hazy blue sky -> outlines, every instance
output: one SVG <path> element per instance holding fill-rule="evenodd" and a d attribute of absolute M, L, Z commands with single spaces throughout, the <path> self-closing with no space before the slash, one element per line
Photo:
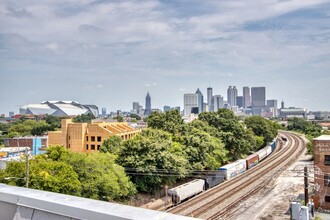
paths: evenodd
<path fill-rule="evenodd" d="M 131 110 L 133 101 L 138 101 L 144 106 L 146 93 L 150 92 L 153 108 L 161 108 L 166 105 L 183 107 L 183 94 L 193 92 L 199 87 L 206 98 L 206 88 L 210 85 L 214 90 L 214 94 L 220 94 L 226 97 L 226 91 L 229 85 L 236 85 L 241 96 L 243 86 L 266 86 L 267 99 L 284 99 L 286 106 L 306 107 L 310 110 L 330 110 L 330 0 L 182 0 L 138 1 L 46 0 L 0 0 L 0 113 L 8 114 L 11 109 L 17 113 L 20 105 L 48 100 L 75 100 L 81 103 L 96 104 L 100 109 L 103 105 L 109 110 Z"/>

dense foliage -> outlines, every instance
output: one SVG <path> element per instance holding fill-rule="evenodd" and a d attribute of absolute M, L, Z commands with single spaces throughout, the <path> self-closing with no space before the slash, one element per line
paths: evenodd
<path fill-rule="evenodd" d="M 279 123 L 273 122 L 260 116 L 253 116 L 246 118 L 244 122 L 246 124 L 247 128 L 250 128 L 254 133 L 256 135 L 263 138 L 263 146 L 264 146 L 268 145 L 266 144 L 272 141 L 273 139 L 277 134 L 277 129 L 281 128 L 280 127 Z"/>
<path fill-rule="evenodd" d="M 0 123 L 0 146 L 3 142 L 3 139 L 21 136 L 39 136 L 44 134 L 48 131 L 53 131 L 61 128 L 61 119 L 65 118 L 63 117 L 57 117 L 49 115 L 46 115 L 41 117 L 37 117 L 37 120 L 27 120 L 25 116 L 23 116 L 19 119 L 14 122 L 3 124 L 5 123 Z"/>
<path fill-rule="evenodd" d="M 252 152 L 257 150 L 275 137 L 277 132 L 277 126 L 270 121 L 259 117 L 249 117 L 243 122 L 228 109 L 220 109 L 216 112 L 204 112 L 199 114 L 199 118 L 189 123 L 184 123 L 179 111 L 175 110 L 163 113 L 157 112 L 152 112 L 147 119 L 148 127 L 139 134 L 126 141 L 117 136 L 112 136 L 103 142 L 99 153 L 85 154 L 68 151 L 60 147 L 52 147 L 47 150 L 47 157 L 41 155 L 31 162 L 31 171 L 30 185 L 34 188 L 65 193 L 91 198 L 106 200 L 117 200 L 133 194 L 137 191 L 151 193 L 166 185 L 171 185 L 180 179 L 189 177 L 206 170 L 215 170 L 228 162 L 243 158 Z M 31 134 L 31 132 L 43 132 L 48 129 L 56 129 L 60 126 L 60 122 L 54 118 L 48 117 L 41 122 L 27 121 L 20 122 L 19 126 L 11 125 L 12 126 L 3 125 L 2 128 L 7 134 L 16 132 L 20 134 Z M 16 162 L 10 163 L 4 175 L 19 177 L 24 177 L 24 164 Z M 93 115 L 80 115 L 73 120 L 79 122 L 91 122 Z M 24 180 L 18 179 L 7 183 L 19 185 L 24 185 Z M 41 169 L 36 169 L 38 163 Z M 57 183 L 64 181 L 62 185 Z M 72 178 L 67 177 L 72 174 Z"/>
<path fill-rule="evenodd" d="M 293 131 L 301 132 L 301 133 L 305 134 L 309 141 L 307 144 L 308 153 L 310 154 L 314 154 L 313 153 L 312 139 L 321 135 L 322 133 L 322 127 L 314 122 L 311 122 L 306 120 L 302 118 L 295 118 L 297 117 L 288 119 L 288 124 L 287 129 Z"/>
<path fill-rule="evenodd" d="M 190 123 L 184 123 L 179 111 L 176 110 L 163 113 L 159 112 L 152 112 L 147 120 L 148 128 L 138 135 L 127 141 L 122 141 L 116 137 L 112 137 L 103 143 L 100 151 L 118 154 L 117 163 L 125 167 L 132 180 L 139 191 L 151 192 L 162 186 L 172 183 L 178 179 L 190 176 L 194 173 L 206 170 L 215 170 L 227 162 L 242 158 L 251 152 L 259 149 L 264 143 L 265 138 L 263 134 L 255 134 L 253 128 L 246 128 L 246 125 L 228 109 L 221 109 L 217 112 L 204 112 L 199 115 L 199 118 Z M 276 135 L 276 128 L 270 123 L 265 121 L 267 129 L 272 129 L 269 133 L 268 140 L 272 140 Z"/>
<path fill-rule="evenodd" d="M 135 193 L 136 189 L 125 173 L 124 168 L 114 163 L 116 158 L 113 154 L 107 153 L 94 153 L 90 154 L 82 153 L 77 153 L 66 150 L 60 146 L 48 147 L 46 155 L 38 156 L 29 161 L 30 166 L 29 173 L 29 187 L 31 188 L 80 196 L 96 199 L 109 201 L 122 199 Z M 6 170 L 0 172 L 1 181 L 13 185 L 24 186 L 25 182 L 25 162 L 9 162 L 7 166 Z M 7 180 L 3 177 L 18 177 Z"/>
<path fill-rule="evenodd" d="M 76 116 L 73 120 L 73 122 L 78 123 L 91 123 L 92 120 L 96 118 L 95 117 L 92 113 L 87 113 L 89 114 L 84 114 Z"/>

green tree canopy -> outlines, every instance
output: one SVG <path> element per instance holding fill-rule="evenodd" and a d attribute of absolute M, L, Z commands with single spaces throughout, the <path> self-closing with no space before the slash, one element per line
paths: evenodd
<path fill-rule="evenodd" d="M 249 116 L 251 117 L 247 117 L 244 122 L 246 124 L 247 128 L 250 128 L 254 133 L 256 135 L 263 138 L 263 146 L 265 146 L 275 138 L 277 134 L 277 130 L 276 127 L 273 122 L 264 118 L 260 116 Z"/>
<path fill-rule="evenodd" d="M 256 143 L 256 139 L 251 132 L 244 128 L 243 124 L 240 122 L 238 117 L 236 117 L 232 111 L 227 109 L 220 109 L 216 112 L 204 112 L 199 115 L 199 120 L 206 122 L 210 126 L 217 129 L 217 137 L 219 137 L 225 145 L 225 149 L 229 152 L 228 159 L 233 160 L 239 159 L 249 154 L 251 150 L 255 148 Z"/>
<path fill-rule="evenodd" d="M 89 154 L 85 153 L 77 153 L 65 150 L 60 146 L 55 146 L 47 149 L 48 158 L 57 161 L 62 161 L 72 166 L 74 171 L 77 173 L 79 181 L 81 182 L 81 195 L 84 197 L 109 201 L 122 199 L 137 192 L 133 184 L 128 177 L 127 177 L 123 168 L 115 163 L 116 156 L 109 153 L 98 153 L 98 152 Z"/>
<path fill-rule="evenodd" d="M 122 139 L 118 136 L 114 135 L 109 138 L 103 141 L 102 145 L 100 149 L 100 152 L 108 152 L 114 154 L 118 154 L 122 145 Z"/>
<path fill-rule="evenodd" d="M 153 112 L 149 115 L 147 120 L 148 126 L 149 127 L 155 129 L 160 129 L 168 132 L 172 134 L 178 134 L 182 132 L 185 128 L 185 125 L 181 115 L 179 111 L 177 110 L 172 110 L 164 113 L 158 112 Z"/>
<path fill-rule="evenodd" d="M 95 119 L 95 116 L 91 113 L 87 113 L 89 114 L 84 114 L 76 116 L 73 120 L 73 122 L 78 123 L 91 123 L 92 119 Z"/>
<path fill-rule="evenodd" d="M 127 168 L 132 176 L 132 180 L 140 191 L 151 192 L 166 184 L 172 184 L 177 178 L 184 177 L 187 172 L 188 165 L 188 161 L 186 160 L 182 145 L 172 141 L 170 134 L 160 130 L 148 129 L 143 131 L 138 135 L 124 142 L 118 158 L 117 160 L 119 164 Z M 165 175 L 169 173 L 169 176 Z"/>

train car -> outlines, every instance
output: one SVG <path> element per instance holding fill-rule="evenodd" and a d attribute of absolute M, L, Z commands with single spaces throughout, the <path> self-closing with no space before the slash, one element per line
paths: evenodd
<path fill-rule="evenodd" d="M 276 148 L 276 139 L 275 139 L 270 143 L 272 149 L 272 153 Z"/>
<path fill-rule="evenodd" d="M 261 149 L 254 154 L 257 154 L 259 158 L 259 162 L 264 159 L 267 155 L 267 153 L 265 149 L 263 148 Z"/>
<path fill-rule="evenodd" d="M 175 205 L 181 202 L 186 199 L 191 197 L 203 191 L 204 190 L 205 182 L 203 179 L 196 179 L 194 180 L 184 184 L 168 190 L 168 194 L 172 199 L 172 201 Z"/>
<path fill-rule="evenodd" d="M 242 160 L 238 160 L 230 164 L 224 165 L 226 166 L 221 167 L 218 169 L 224 176 L 225 180 L 228 180 L 246 171 L 246 160 L 244 159 L 240 159 Z"/>
<path fill-rule="evenodd" d="M 225 181 L 225 178 L 223 174 L 219 172 L 218 173 L 214 173 L 206 175 L 202 177 L 201 178 L 205 180 L 205 190 L 209 190 L 208 189 L 213 187 Z"/>
<path fill-rule="evenodd" d="M 271 145 L 267 145 L 264 149 L 266 150 L 266 155 L 268 156 L 272 153 L 272 149 Z"/>
<path fill-rule="evenodd" d="M 259 155 L 257 154 L 251 154 L 253 155 L 249 155 L 246 159 L 246 165 L 247 169 L 249 169 L 253 167 L 259 163 Z"/>

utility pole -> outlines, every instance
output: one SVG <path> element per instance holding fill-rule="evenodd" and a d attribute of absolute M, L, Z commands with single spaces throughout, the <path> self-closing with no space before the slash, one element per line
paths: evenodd
<path fill-rule="evenodd" d="M 305 166 L 304 169 L 304 193 L 305 199 L 304 197 L 305 202 L 305 206 L 307 206 L 309 200 L 308 197 L 308 173 L 307 166 Z"/>
<path fill-rule="evenodd" d="M 29 173 L 29 159 L 28 150 L 27 149 L 29 148 L 26 147 L 26 173 L 25 174 L 26 178 L 26 182 L 25 187 L 28 188 Z"/>

